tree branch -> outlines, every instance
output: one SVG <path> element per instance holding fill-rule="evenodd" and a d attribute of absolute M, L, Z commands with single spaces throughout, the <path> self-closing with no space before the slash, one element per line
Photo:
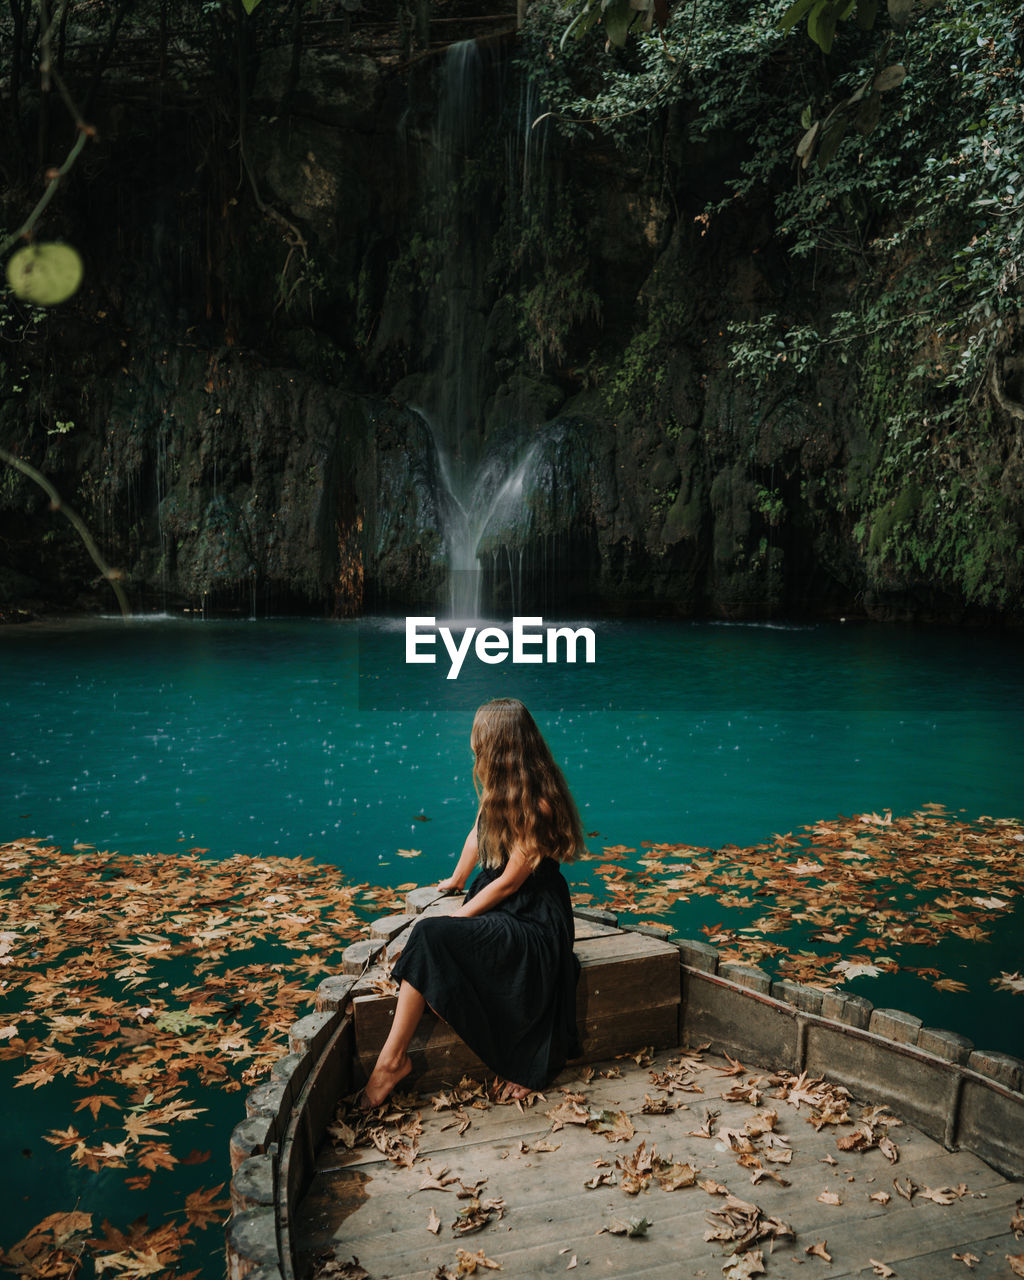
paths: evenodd
<path fill-rule="evenodd" d="M 36 483 L 49 497 L 52 509 L 61 511 L 76 530 L 90 556 L 103 576 L 110 584 L 117 598 L 122 615 L 126 620 L 131 617 L 131 611 L 123 589 L 120 584 L 120 572 L 109 566 L 103 557 L 83 520 L 73 509 L 64 504 L 57 490 L 47 478 L 33 466 L 0 446 L 0 459 L 21 472 Z"/>

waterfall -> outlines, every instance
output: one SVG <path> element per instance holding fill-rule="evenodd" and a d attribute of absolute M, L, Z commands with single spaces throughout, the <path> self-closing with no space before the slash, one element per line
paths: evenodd
<path fill-rule="evenodd" d="M 477 618 L 487 603 L 482 598 L 481 542 L 492 522 L 504 526 L 522 524 L 536 446 L 485 442 L 482 419 L 486 389 L 483 364 L 483 337 L 487 314 L 481 307 L 491 247 L 486 225 L 480 225 L 478 199 L 475 207 L 465 194 L 472 181 L 471 165 L 482 139 L 482 125 L 497 118 L 492 100 L 500 77 L 474 40 L 451 45 L 441 68 L 438 105 L 432 133 L 427 178 L 434 210 L 433 236 L 442 249 L 433 308 L 437 318 L 434 370 L 426 400 L 413 406 L 428 425 L 437 451 L 440 480 L 446 491 L 438 505 L 445 517 L 443 535 L 448 561 L 448 608 L 452 618 Z M 514 150 L 524 145 L 520 139 L 504 140 Z M 519 597 L 509 561 L 513 600 Z"/>

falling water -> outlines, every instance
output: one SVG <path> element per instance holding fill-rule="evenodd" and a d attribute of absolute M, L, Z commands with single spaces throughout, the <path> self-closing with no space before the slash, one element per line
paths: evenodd
<path fill-rule="evenodd" d="M 482 356 L 482 337 L 487 318 L 481 301 L 490 255 L 490 241 L 479 221 L 478 201 L 471 208 L 462 203 L 471 163 L 479 147 L 482 119 L 491 117 L 485 98 L 495 88 L 494 72 L 474 40 L 452 45 L 442 67 L 438 108 L 431 139 L 430 183 L 435 211 L 434 235 L 443 249 L 434 308 L 438 320 L 434 378 L 424 402 L 415 406 L 429 427 L 438 453 L 440 479 L 446 491 L 439 506 L 445 513 L 444 539 L 448 558 L 448 607 L 453 618 L 479 618 L 482 606 L 481 542 L 492 522 L 497 527 L 522 524 L 535 446 L 484 445 L 482 417 L 486 390 Z M 525 145 L 518 137 L 509 143 L 514 151 Z"/>
<path fill-rule="evenodd" d="M 452 497 L 457 506 L 448 528 L 449 572 L 449 607 L 452 618 L 475 618 L 480 616 L 483 575 L 480 563 L 480 545 L 492 521 L 499 527 L 506 528 L 520 520 L 525 507 L 524 496 L 528 491 L 527 479 L 537 448 L 534 444 L 518 464 L 510 469 L 501 458 L 487 458 L 475 477 L 467 502 L 461 502 L 453 490 Z"/>

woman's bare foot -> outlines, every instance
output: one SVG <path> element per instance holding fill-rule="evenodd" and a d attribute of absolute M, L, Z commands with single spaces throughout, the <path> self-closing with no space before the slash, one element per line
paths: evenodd
<path fill-rule="evenodd" d="M 533 1090 L 521 1085 L 510 1082 L 506 1082 L 500 1092 L 498 1098 L 499 1102 L 508 1101 L 520 1101 L 528 1097 Z"/>
<path fill-rule="evenodd" d="M 379 1058 L 361 1095 L 359 1107 L 363 1110 L 372 1110 L 382 1105 L 392 1093 L 399 1082 L 409 1074 L 412 1068 L 412 1061 L 406 1052 L 397 1062 L 389 1061 Z"/>

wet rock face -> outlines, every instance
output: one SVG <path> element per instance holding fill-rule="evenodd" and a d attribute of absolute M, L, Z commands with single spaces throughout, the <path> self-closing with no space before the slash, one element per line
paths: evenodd
<path fill-rule="evenodd" d="M 872 471 L 874 450 L 861 408 L 836 373 L 767 388 L 730 370 L 728 326 L 805 289 L 753 210 L 707 240 L 686 209 L 703 207 L 699 166 L 688 165 L 673 194 L 601 146 L 539 150 L 520 118 L 534 119 L 505 64 L 476 62 L 477 120 L 469 133 L 438 122 L 456 99 L 433 58 L 397 74 L 359 54 L 283 47 L 263 54 L 255 70 L 246 141 L 259 204 L 197 103 L 173 121 L 155 104 L 134 114 L 113 107 L 94 171 L 76 176 L 78 203 L 64 212 L 62 232 L 85 251 L 88 278 L 81 294 L 20 338 L 0 383 L 0 443 L 37 463 L 86 519 L 139 606 L 263 612 L 291 609 L 337 614 L 438 607 L 457 548 L 482 569 L 484 598 L 495 610 L 569 609 L 735 617 L 864 611 L 880 616 L 960 616 L 956 591 L 891 573 L 847 514 Z M 81 546 L 27 479 L 5 472 L 0 490 L 0 605 L 110 605 Z M 1012 417 L 1022 382 L 1018 365 L 1006 361 L 997 385 Z"/>

